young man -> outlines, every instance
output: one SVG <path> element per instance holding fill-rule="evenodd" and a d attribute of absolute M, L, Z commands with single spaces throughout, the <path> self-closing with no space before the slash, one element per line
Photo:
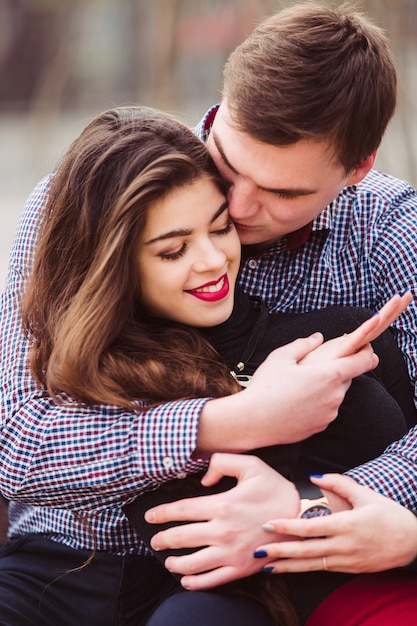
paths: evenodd
<path fill-rule="evenodd" d="M 417 278 L 417 192 L 407 183 L 372 169 L 377 150 L 396 103 L 396 71 L 386 40 L 381 30 L 345 5 L 336 9 L 318 1 L 295 5 L 265 20 L 232 54 L 224 70 L 223 102 L 209 111 L 198 128 L 223 176 L 230 182 L 229 207 L 245 250 L 241 281 L 246 291 L 265 300 L 270 310 L 302 312 L 332 304 L 368 306 L 376 311 L 392 293 L 410 288 L 415 295 Z M 417 520 L 409 511 L 342 476 L 322 482 L 354 506 L 354 511 L 315 520 L 308 531 L 310 520 L 279 522 L 277 532 L 330 537 L 320 542 L 281 543 L 270 557 L 290 559 L 272 563 L 277 571 L 303 571 L 325 569 L 353 572 L 376 571 L 408 564 L 417 554 Z M 182 502 L 160 508 L 149 516 L 154 522 L 210 520 L 205 525 L 182 526 L 154 537 L 154 545 L 159 548 L 208 545 L 203 555 L 168 559 L 169 568 L 186 575 L 182 584 L 195 589 L 218 583 L 250 571 L 250 554 L 243 565 L 238 555 L 247 549 L 247 539 L 255 523 L 262 523 L 255 513 L 261 486 L 272 480 L 270 473 L 244 458 L 215 456 L 211 477 L 227 473 L 241 479 L 241 498 L 238 493 Z M 417 512 L 417 428 L 411 432 L 374 461 L 349 473 L 355 480 Z M 417 305 L 414 301 L 394 325 L 397 341 L 404 353 L 412 382 L 415 386 L 417 357 Z M 281 498 L 272 488 L 267 496 L 272 506 Z M 229 530 L 239 528 L 231 543 Z M 192 577 L 203 570 L 212 572 Z"/>

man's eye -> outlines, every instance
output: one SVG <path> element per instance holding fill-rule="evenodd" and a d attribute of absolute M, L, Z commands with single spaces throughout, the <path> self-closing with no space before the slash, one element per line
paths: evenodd
<path fill-rule="evenodd" d="M 297 197 L 298 195 L 297 193 L 289 192 L 276 191 L 272 191 L 273 195 L 283 199 L 292 199 Z"/>

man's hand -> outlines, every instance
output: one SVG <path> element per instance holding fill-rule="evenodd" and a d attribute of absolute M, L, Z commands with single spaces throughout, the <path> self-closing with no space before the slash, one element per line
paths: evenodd
<path fill-rule="evenodd" d="M 208 401 L 203 408 L 200 418 L 197 443 L 194 456 L 209 456 L 216 451 L 237 453 L 271 445 L 298 442 L 324 430 L 337 416 L 339 408 L 351 383 L 352 379 L 376 367 L 379 362 L 369 342 L 381 333 L 407 306 L 412 296 L 408 293 L 403 296 L 396 295 L 373 317 L 368 320 L 353 332 L 323 344 L 323 337 L 319 332 L 273 350 L 256 371 L 249 386 L 239 393 Z"/>
<path fill-rule="evenodd" d="M 219 494 L 182 500 L 150 509 L 145 516 L 146 521 L 153 523 L 164 523 L 170 521 L 189 521 L 194 523 L 170 528 L 155 535 L 150 543 L 154 550 L 207 546 L 193 554 L 165 559 L 165 565 L 170 571 L 184 575 L 181 582 L 185 588 L 195 590 L 213 587 L 257 572 L 265 565 L 265 560 L 251 558 L 258 543 L 280 539 L 279 535 L 272 535 L 262 529 L 262 523 L 271 517 L 272 512 L 281 517 L 292 517 L 298 513 L 300 505 L 299 496 L 293 484 L 285 479 L 258 458 L 246 455 L 214 454 L 207 472 L 202 481 L 205 486 L 215 485 L 222 476 L 236 477 L 238 483 L 233 489 Z"/>
<path fill-rule="evenodd" d="M 356 353 L 367 344 L 371 342 L 375 339 L 390 326 L 407 307 L 411 301 L 412 297 L 410 291 L 402 295 L 398 294 L 394 296 L 380 309 L 378 313 L 363 323 L 353 331 L 340 337 L 335 338 L 326 342 L 313 351 L 308 354 L 302 359 L 301 363 L 309 363 L 316 361 L 326 360 L 332 358 L 342 358 Z"/>
<path fill-rule="evenodd" d="M 206 403 L 200 416 L 197 445 L 194 456 L 209 456 L 215 452 L 239 453 L 270 445 L 290 443 L 302 440 L 325 429 L 337 416 L 341 404 L 353 378 L 376 367 L 379 360 L 368 343 L 356 353 L 341 357 L 330 355 L 320 360 L 305 364 L 302 360 L 308 353 L 316 350 L 324 338 L 319 332 L 303 339 L 298 339 L 271 352 L 254 374 L 250 385 L 239 393 L 213 399 Z"/>
<path fill-rule="evenodd" d="M 395 502 L 365 487 L 360 486 L 350 477 L 333 474 L 328 474 L 321 478 L 312 479 L 328 497 L 333 510 L 343 502 L 352 509 L 334 513 L 329 516 L 303 520 L 274 519 L 265 525 L 273 532 L 283 534 L 292 539 L 297 536 L 299 540 L 258 545 L 258 549 L 268 552 L 268 567 L 274 567 L 274 573 L 291 572 L 303 572 L 324 569 L 324 563 L 328 570 L 351 573 L 375 572 L 408 565 L 417 556 L 417 518 L 413 513 Z M 332 501 L 332 494 L 336 494 L 337 498 Z"/>

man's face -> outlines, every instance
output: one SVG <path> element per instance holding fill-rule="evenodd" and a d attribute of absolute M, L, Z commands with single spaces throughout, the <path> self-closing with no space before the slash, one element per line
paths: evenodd
<path fill-rule="evenodd" d="M 242 244 L 246 245 L 274 241 L 308 224 L 333 200 L 346 185 L 357 182 L 353 173 L 349 175 L 331 153 L 327 143 L 317 141 L 303 140 L 291 145 L 281 147 L 259 142 L 249 135 L 237 130 L 232 124 L 225 100 L 219 108 L 207 142 L 208 149 L 222 175 L 230 184 L 229 197 L 229 212 L 235 224 Z"/>

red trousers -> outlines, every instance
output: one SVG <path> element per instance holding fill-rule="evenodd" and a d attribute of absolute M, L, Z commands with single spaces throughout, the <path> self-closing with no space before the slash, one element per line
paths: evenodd
<path fill-rule="evenodd" d="M 363 575 L 356 577 L 336 590 L 320 604 L 307 621 L 306 626 L 396 626 L 405 625 L 409 626 L 417 624 L 417 574 L 407 573 L 399 571 L 393 571 L 374 574 Z"/>

